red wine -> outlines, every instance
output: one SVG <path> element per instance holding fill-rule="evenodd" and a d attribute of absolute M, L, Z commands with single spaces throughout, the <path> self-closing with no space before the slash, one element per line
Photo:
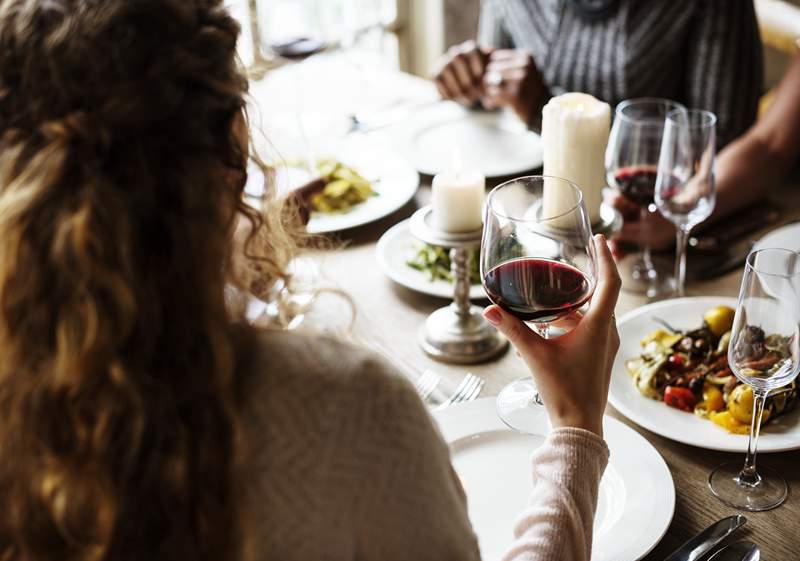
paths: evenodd
<path fill-rule="evenodd" d="M 657 169 L 653 166 L 636 166 L 634 167 L 624 168 L 616 172 L 614 179 L 617 187 L 621 192 L 626 197 L 637 204 L 644 207 L 654 202 L 654 198 L 657 175 Z"/>
<path fill-rule="evenodd" d="M 484 287 L 490 299 L 500 307 L 524 321 L 548 322 L 562 317 L 579 308 L 589 299 L 591 284 L 587 276 L 576 268 L 565 263 L 547 259 L 526 257 L 506 261 L 492 268 L 485 276 L 483 280 Z"/>

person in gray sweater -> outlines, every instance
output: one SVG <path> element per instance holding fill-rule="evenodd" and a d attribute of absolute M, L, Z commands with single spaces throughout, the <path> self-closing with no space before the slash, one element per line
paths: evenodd
<path fill-rule="evenodd" d="M 441 96 L 469 105 L 480 102 L 487 108 L 509 106 L 528 124 L 537 129 L 542 107 L 549 97 L 569 91 L 583 91 L 614 105 L 625 99 L 641 97 L 667 97 L 690 107 L 712 111 L 718 116 L 718 141 L 721 147 L 743 133 L 755 120 L 758 101 L 762 91 L 762 49 L 752 0 L 653 0 L 646 2 L 621 0 L 482 0 L 478 39 L 450 48 L 435 76 Z"/>

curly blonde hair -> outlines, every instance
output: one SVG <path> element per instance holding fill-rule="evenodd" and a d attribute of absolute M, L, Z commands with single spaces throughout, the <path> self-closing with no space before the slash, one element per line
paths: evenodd
<path fill-rule="evenodd" d="M 247 149 L 231 130 L 245 107 L 246 82 L 234 62 L 238 26 L 217 0 L 0 0 L 0 391 L 0 492 L 4 505 L 0 521 L 0 561 L 67 560 L 213 560 L 237 558 L 243 546 L 232 476 L 238 455 L 237 374 L 252 335 L 230 319 L 223 293 L 229 279 L 233 225 L 243 216 L 252 224 L 250 237 L 269 231 L 259 261 L 263 275 L 280 276 L 293 245 L 276 210 L 262 216 L 241 203 L 247 165 Z"/>

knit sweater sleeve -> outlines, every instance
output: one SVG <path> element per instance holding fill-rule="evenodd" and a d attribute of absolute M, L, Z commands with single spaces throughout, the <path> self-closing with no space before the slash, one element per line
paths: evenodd
<path fill-rule="evenodd" d="M 361 447 L 372 452 L 372 470 L 366 470 L 371 496 L 364 502 L 359 523 L 361 529 L 358 549 L 365 559 L 439 561 L 471 561 L 479 559 L 477 541 L 468 518 L 464 492 L 450 462 L 449 450 L 439 434 L 429 414 L 411 386 L 403 379 L 395 375 L 369 389 L 368 410 L 369 427 L 361 437 Z M 534 453 L 532 475 L 534 485 L 529 507 L 520 516 L 515 529 L 515 539 L 503 561 L 589 561 L 591 552 L 593 519 L 597 501 L 598 485 L 608 459 L 608 449 L 602 439 L 584 429 L 556 429 Z M 379 360 L 369 368 L 381 368 Z"/>
<path fill-rule="evenodd" d="M 361 487 L 357 518 L 359 559 L 390 561 L 478 561 L 480 557 L 476 538 L 468 519 L 464 492 L 450 462 L 449 449 L 439 434 L 430 415 L 409 383 L 381 361 L 375 360 L 364 365 L 366 371 L 382 371 L 389 376 L 374 377 L 371 383 L 363 378 L 358 385 L 363 398 L 356 406 L 360 408 L 359 455 L 364 454 L 363 483 Z"/>
<path fill-rule="evenodd" d="M 562 428 L 552 431 L 542 446 L 534 452 L 532 460 L 533 489 L 529 506 L 519 517 L 514 531 L 515 539 L 502 561 L 590 561 L 591 555 L 593 521 L 597 503 L 599 483 L 608 461 L 608 448 L 602 439 L 589 431 L 573 428 Z"/>
<path fill-rule="evenodd" d="M 755 120 L 763 83 L 762 47 L 752 0 L 706 0 L 694 4 L 695 13 L 687 36 L 689 43 L 687 51 L 688 74 L 686 78 L 687 91 L 686 99 L 689 107 L 709 110 L 717 115 L 717 143 L 720 148 L 745 132 Z"/>

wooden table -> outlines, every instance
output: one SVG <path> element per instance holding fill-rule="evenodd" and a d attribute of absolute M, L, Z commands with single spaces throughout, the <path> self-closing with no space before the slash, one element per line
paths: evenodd
<path fill-rule="evenodd" d="M 395 284 L 383 275 L 376 260 L 376 242 L 387 229 L 410 216 L 417 208 L 427 203 L 430 193 L 428 186 L 424 184 L 413 201 L 384 220 L 339 234 L 336 238 L 341 244 L 339 249 L 316 253 L 314 257 L 319 264 L 324 284 L 338 286 L 350 294 L 356 303 L 357 315 L 352 336 L 360 343 L 389 358 L 413 379 L 427 368 L 437 370 L 443 377 L 440 387 L 445 394 L 453 391 L 466 371 L 465 367 L 442 364 L 429 359 L 418 346 L 417 334 L 427 315 L 445 304 L 443 300 L 413 292 Z M 707 477 L 712 468 L 726 461 L 744 461 L 744 455 L 710 451 L 674 442 L 639 427 L 608 406 L 608 414 L 622 421 L 644 436 L 663 456 L 672 474 L 676 490 L 676 508 L 672 523 L 663 539 L 644 560 L 659 561 L 686 540 L 714 521 L 737 512 L 713 498 L 707 486 Z M 762 513 L 745 513 L 749 523 L 734 538 L 753 540 L 761 545 L 764 559 L 768 561 L 800 560 L 800 451 L 759 455 L 760 462 L 777 469 L 789 481 L 790 493 L 785 504 L 774 510 Z M 528 373 L 514 352 L 508 352 L 499 359 L 486 364 L 470 366 L 469 370 L 487 380 L 482 396 L 496 395 L 505 384 Z M 737 271 L 712 281 L 688 286 L 688 295 L 714 295 L 737 296 L 742 273 Z M 427 100 L 431 94 L 430 85 L 420 80 L 398 75 L 395 79 L 405 93 Z M 281 82 L 259 84 L 253 91 L 263 112 L 279 113 L 274 102 L 268 109 L 266 100 L 277 100 L 280 94 L 270 95 Z M 617 317 L 648 302 L 644 297 L 624 292 L 620 296 L 616 313 Z M 790 203 L 796 210 L 785 218 L 800 217 L 799 196 Z M 800 194 L 800 188 L 787 191 Z"/>

